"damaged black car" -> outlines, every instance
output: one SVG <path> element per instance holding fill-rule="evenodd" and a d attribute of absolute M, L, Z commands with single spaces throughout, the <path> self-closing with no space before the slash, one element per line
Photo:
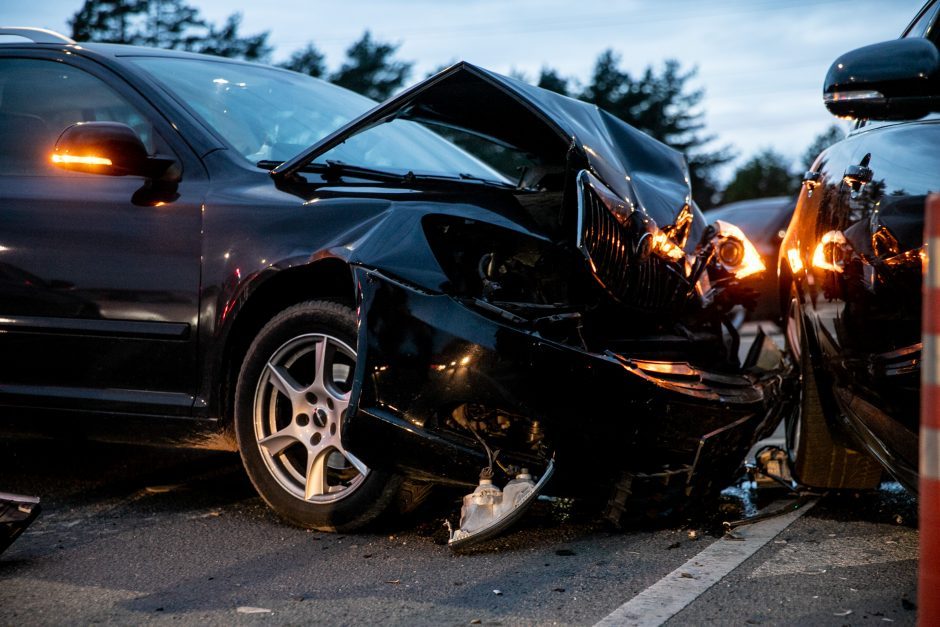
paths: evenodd
<path fill-rule="evenodd" d="M 238 451 L 260 495 L 286 520 L 320 529 L 356 529 L 392 509 L 413 507 L 433 485 L 472 486 L 454 544 L 508 524 L 552 476 L 552 494 L 596 498 L 616 523 L 635 514 L 665 513 L 714 494 L 730 482 L 748 449 L 780 421 L 789 365 L 771 341 L 760 336 L 743 362 L 729 311 L 753 298 L 752 282 L 766 267 L 751 242 L 731 223 L 707 224 L 692 200 L 683 156 L 596 107 L 460 62 L 380 105 L 308 77 L 277 69 L 190 54 L 120 46 L 70 43 L 57 34 L 21 32 L 30 42 L 1 45 L 0 176 L 0 352 L 19 356 L 0 365 L 0 399 L 5 423 L 40 432 L 54 415 L 73 431 L 120 439 Z"/>

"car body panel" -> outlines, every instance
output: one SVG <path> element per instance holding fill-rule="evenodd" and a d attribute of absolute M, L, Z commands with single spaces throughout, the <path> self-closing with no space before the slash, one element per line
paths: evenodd
<path fill-rule="evenodd" d="M 148 412 L 188 416 L 195 395 L 197 314 L 200 282 L 201 209 L 208 179 L 202 163 L 161 114 L 127 82 L 95 61 L 53 50 L 14 51 L 4 48 L 1 61 L 25 60 L 38 66 L 66 67 L 107 85 L 143 114 L 167 144 L 185 172 L 185 179 L 175 190 L 173 205 L 161 206 L 142 177 L 109 177 L 53 171 L 50 165 L 0 176 L 4 228 L 1 258 L 7 280 L 0 284 L 1 351 L 20 356 L 0 367 L 3 403 L 79 409 L 85 407 L 119 411 L 136 402 Z M 48 141 L 55 139 L 57 129 L 49 129 Z M 50 233 L 55 233 L 55 246 L 49 246 Z"/>

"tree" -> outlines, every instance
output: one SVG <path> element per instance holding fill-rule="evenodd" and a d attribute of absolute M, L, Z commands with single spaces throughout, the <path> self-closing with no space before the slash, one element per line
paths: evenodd
<path fill-rule="evenodd" d="M 203 53 L 232 58 L 239 58 L 254 61 L 266 60 L 273 49 L 267 44 L 268 31 L 252 35 L 240 35 L 238 31 L 243 17 L 239 12 L 228 16 L 221 28 L 209 24 L 209 30 L 201 42 L 190 49 Z"/>
<path fill-rule="evenodd" d="M 555 70 L 551 68 L 543 67 L 540 72 L 537 86 L 564 95 L 570 95 L 569 88 L 569 79 L 563 77 Z"/>
<path fill-rule="evenodd" d="M 396 60 L 392 58 L 400 46 L 373 40 L 370 32 L 367 29 L 360 39 L 351 45 L 346 52 L 346 60 L 339 69 L 330 76 L 330 81 L 376 100 L 385 100 L 401 87 L 411 73 L 412 63 Z"/>
<path fill-rule="evenodd" d="M 143 43 L 136 41 L 137 23 L 141 15 L 146 13 L 146 0 L 86 0 L 81 7 L 68 22 L 72 30 L 72 38 L 78 41 L 95 41 L 107 43 Z"/>
<path fill-rule="evenodd" d="M 767 148 L 758 153 L 737 169 L 722 196 L 722 203 L 728 203 L 743 200 L 795 194 L 799 189 L 800 184 L 799 177 L 790 169 L 787 159 L 772 149 Z"/>
<path fill-rule="evenodd" d="M 310 75 L 318 78 L 324 76 L 326 72 L 325 57 L 311 42 L 306 47 L 293 53 L 287 62 L 280 64 L 283 68 Z"/>
<path fill-rule="evenodd" d="M 802 157 L 802 164 L 806 169 L 810 168 L 817 157 L 822 151 L 841 140 L 845 137 L 845 133 L 841 127 L 837 124 L 831 124 L 827 129 L 817 135 L 812 142 L 807 148 Z"/>
<path fill-rule="evenodd" d="M 239 33 L 241 14 L 231 14 L 221 26 L 213 25 L 201 17 L 199 10 L 181 0 L 85 0 L 82 6 L 69 20 L 74 40 L 130 44 L 191 51 L 252 60 L 263 60 L 270 54 L 271 48 L 267 43 L 268 32 L 245 36 Z"/>

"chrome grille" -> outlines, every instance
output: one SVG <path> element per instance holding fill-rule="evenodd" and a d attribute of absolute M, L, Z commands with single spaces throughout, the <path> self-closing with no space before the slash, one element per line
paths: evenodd
<path fill-rule="evenodd" d="M 654 255 L 643 261 L 633 259 L 633 239 L 590 188 L 582 187 L 580 248 L 591 263 L 592 272 L 600 284 L 617 300 L 624 304 L 654 311 L 669 308 L 681 294 L 685 293 L 686 281 L 673 270 L 666 261 Z"/>

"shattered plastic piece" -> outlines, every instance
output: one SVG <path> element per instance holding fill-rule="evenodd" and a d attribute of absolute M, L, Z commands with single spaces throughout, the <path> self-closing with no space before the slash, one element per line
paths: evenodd
<path fill-rule="evenodd" d="M 850 610 L 845 610 L 833 613 L 833 616 L 842 617 L 847 616 L 853 613 L 853 611 L 849 609 Z"/>
<path fill-rule="evenodd" d="M 0 554 L 33 522 L 40 512 L 39 498 L 35 497 L 10 494 L 0 492 Z"/>
<path fill-rule="evenodd" d="M 149 486 L 145 487 L 145 492 L 152 494 L 161 494 L 170 492 L 182 487 L 178 484 L 173 484 L 171 485 L 165 485 Z"/>
<path fill-rule="evenodd" d="M 498 596 L 502 596 L 502 591 L 494 588 L 493 593 Z"/>
<path fill-rule="evenodd" d="M 519 519 L 533 501 L 552 475 L 554 467 L 553 461 L 550 461 L 537 485 L 533 481 L 531 475 L 524 469 L 501 490 L 493 484 L 491 479 L 481 478 L 479 485 L 472 493 L 464 497 L 459 528 L 451 533 L 448 544 L 454 551 L 490 538 L 505 530 Z"/>
<path fill-rule="evenodd" d="M 272 610 L 265 608 L 248 606 L 241 606 L 237 608 L 237 612 L 243 614 L 259 614 L 272 613 Z"/>

